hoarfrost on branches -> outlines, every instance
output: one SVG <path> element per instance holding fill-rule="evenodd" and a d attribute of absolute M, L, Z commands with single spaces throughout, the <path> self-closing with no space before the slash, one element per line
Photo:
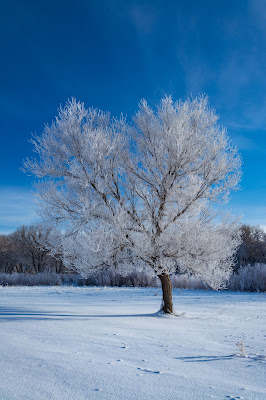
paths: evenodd
<path fill-rule="evenodd" d="M 236 149 L 231 145 L 225 129 L 217 125 L 218 116 L 209 106 L 207 97 L 203 96 L 190 100 L 174 102 L 171 97 L 164 97 L 155 111 L 143 99 L 131 125 L 122 116 L 118 119 L 111 118 L 110 114 L 91 108 L 86 111 L 84 104 L 72 99 L 64 108 L 60 108 L 58 116 L 52 126 L 46 126 L 42 136 L 31 139 L 39 159 L 26 160 L 23 168 L 40 178 L 36 186 L 38 195 L 41 200 L 41 212 L 64 229 L 64 235 L 53 240 L 54 246 L 59 247 L 65 263 L 75 268 L 85 276 L 92 271 L 114 265 L 126 272 L 133 267 L 152 269 L 159 277 L 179 271 L 192 273 L 216 289 L 223 287 L 230 275 L 233 262 L 232 255 L 238 246 L 240 240 L 237 222 L 227 217 L 219 217 L 213 203 L 227 203 L 231 190 L 237 190 L 241 175 L 241 161 Z"/>

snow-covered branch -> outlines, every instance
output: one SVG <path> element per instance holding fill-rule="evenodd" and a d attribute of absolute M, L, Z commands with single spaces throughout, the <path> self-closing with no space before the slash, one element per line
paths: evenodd
<path fill-rule="evenodd" d="M 173 273 L 178 269 L 183 272 L 191 272 L 216 289 L 223 287 L 231 272 L 232 256 L 239 244 L 238 223 L 227 219 L 217 221 L 217 212 L 212 209 L 212 203 L 227 203 L 231 190 L 237 190 L 241 175 L 241 160 L 236 149 L 231 145 L 225 129 L 217 125 L 218 117 L 210 107 L 206 95 L 190 100 L 174 102 L 171 97 L 164 97 L 155 111 L 143 99 L 138 111 L 133 119 L 133 124 L 129 125 L 123 117 L 119 119 L 111 118 L 110 114 L 94 109 L 85 110 L 84 104 L 72 99 L 64 108 L 60 108 L 58 116 L 52 126 L 46 126 L 42 136 L 33 138 L 32 142 L 38 158 L 24 161 L 24 169 L 40 179 L 36 186 L 41 206 L 41 213 L 64 229 L 64 235 L 53 242 L 60 248 L 67 266 L 75 267 L 85 276 L 87 272 L 113 264 L 127 272 L 134 263 L 134 268 L 151 268 L 158 276 Z"/>

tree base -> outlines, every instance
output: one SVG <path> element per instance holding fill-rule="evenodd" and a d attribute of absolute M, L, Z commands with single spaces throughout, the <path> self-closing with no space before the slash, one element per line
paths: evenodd
<path fill-rule="evenodd" d="M 162 294 L 163 294 L 161 310 L 162 311 L 166 314 L 173 314 L 173 310 L 172 291 L 172 286 L 171 282 L 170 277 L 169 275 L 164 273 L 158 276 L 161 282 L 162 286 Z"/>
<path fill-rule="evenodd" d="M 172 313 L 165 313 L 161 308 L 159 311 L 154 314 L 154 316 L 163 317 L 167 318 L 167 317 L 171 318 L 172 317 L 184 317 L 186 313 L 185 312 L 178 314 L 174 312 Z"/>

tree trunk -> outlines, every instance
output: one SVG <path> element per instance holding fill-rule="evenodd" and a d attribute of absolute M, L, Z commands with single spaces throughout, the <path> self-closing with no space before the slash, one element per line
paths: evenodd
<path fill-rule="evenodd" d="M 167 274 L 160 274 L 162 275 L 158 275 L 162 285 L 162 294 L 163 294 L 161 310 L 165 312 L 163 313 L 167 313 L 172 314 L 173 312 L 172 290 L 172 285 L 171 283 L 170 276 Z"/>

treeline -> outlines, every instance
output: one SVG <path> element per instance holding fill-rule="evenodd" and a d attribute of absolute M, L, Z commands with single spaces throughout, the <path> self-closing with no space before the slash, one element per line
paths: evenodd
<path fill-rule="evenodd" d="M 66 283 L 71 283 L 82 285 L 115 286 L 151 286 L 156 287 L 161 285 L 158 279 L 151 275 L 134 271 L 127 276 L 122 276 L 110 268 L 110 269 L 101 273 L 96 276 L 92 276 L 87 279 L 83 279 L 78 275 L 66 269 L 59 257 L 50 255 L 45 245 L 52 233 L 51 228 L 40 225 L 22 226 L 13 233 L 8 235 L 0 235 L 0 285 L 26 285 L 47 284 L 60 285 Z M 227 287 L 232 290 L 266 291 L 266 234 L 261 228 L 256 226 L 242 225 L 242 243 L 235 256 L 236 260 L 234 267 L 234 272 Z M 182 288 L 206 288 L 200 279 L 190 276 L 178 274 L 172 277 L 173 287 Z"/>
<path fill-rule="evenodd" d="M 14 273 L 18 273 L 35 274 L 43 272 L 60 274 L 67 271 L 59 257 L 54 257 L 50 255 L 45 245 L 51 234 L 51 228 L 38 224 L 39 225 L 22 226 L 13 233 L 8 235 L 0 235 L 0 273 L 5 273 L 9 274 Z"/>

